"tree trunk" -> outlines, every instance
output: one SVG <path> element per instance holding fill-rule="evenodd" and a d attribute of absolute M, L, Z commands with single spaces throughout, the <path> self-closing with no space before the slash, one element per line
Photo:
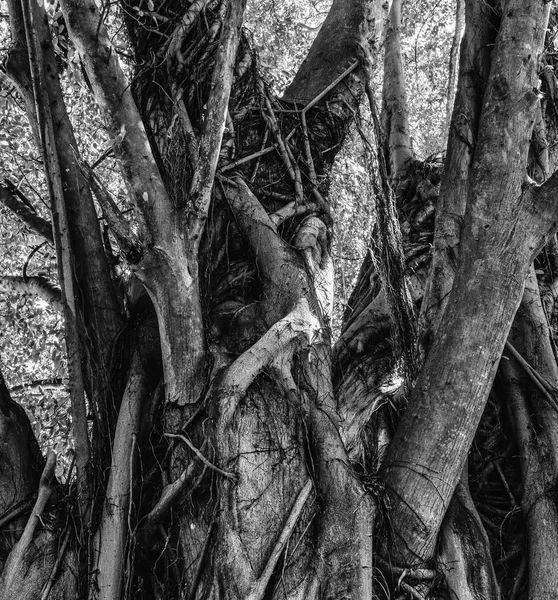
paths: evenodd
<path fill-rule="evenodd" d="M 135 71 L 128 79 L 100 7 L 92 1 L 60 0 L 63 18 L 105 122 L 133 214 L 126 214 L 101 172 L 81 159 L 65 108 L 43 5 L 9 0 L 13 43 L 6 66 L 22 97 L 43 158 L 54 233 L 7 183 L 0 197 L 19 217 L 54 243 L 58 253 L 60 291 L 23 278 L 17 285 L 40 289 L 64 309 L 71 372 L 77 482 L 62 486 L 54 479 L 55 455 L 42 456 L 24 413 L 1 381 L 0 521 L 7 532 L 0 541 L 0 598 L 180 599 L 365 599 L 403 592 L 417 598 L 435 590 L 441 572 L 445 596 L 459 599 L 499 597 L 499 571 L 490 559 L 491 537 L 478 510 L 477 462 L 466 463 L 511 328 L 512 354 L 500 370 L 522 463 L 524 520 L 529 551 L 529 598 L 553 595 L 558 516 L 549 495 L 555 478 L 554 452 L 556 363 L 531 263 L 558 225 L 552 202 L 557 175 L 538 185 L 524 178 L 532 136 L 545 140 L 538 94 L 537 58 L 543 49 L 549 7 L 534 1 L 507 0 L 499 20 L 493 7 L 468 1 L 457 94 L 441 191 L 439 165 L 420 164 L 411 154 L 399 32 L 399 2 L 389 8 L 374 0 L 336 0 L 307 57 L 282 99 L 275 96 L 263 81 L 242 24 L 245 2 L 223 1 L 120 3 Z M 330 334 L 333 275 L 328 171 L 356 119 L 370 155 L 383 144 L 380 122 L 386 123 L 387 155 L 378 154 L 376 268 L 370 255 L 365 261 L 340 339 L 332 349 Z M 374 112 L 372 77 L 387 22 L 383 119 L 376 115 L 373 136 L 365 132 L 355 114 L 366 91 Z M 120 249 L 119 268 L 109 270 L 113 243 Z M 98 211 L 111 233 L 103 238 L 97 223 Z M 541 522 L 557 524 L 543 533 Z"/>

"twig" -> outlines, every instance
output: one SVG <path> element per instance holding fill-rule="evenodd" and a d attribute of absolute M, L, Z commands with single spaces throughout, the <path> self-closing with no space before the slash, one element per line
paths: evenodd
<path fill-rule="evenodd" d="M 506 478 L 500 465 L 497 461 L 495 464 L 496 469 L 504 487 L 508 495 L 511 502 L 512 507 L 517 506 L 517 502 L 510 488 Z"/>
<path fill-rule="evenodd" d="M 261 150 L 247 156 L 241 158 L 234 162 L 227 165 L 220 169 L 220 174 L 225 173 L 232 170 L 241 165 L 245 163 L 261 157 L 276 150 L 277 150 L 278 143 L 273 145 L 266 147 Z M 289 133 L 285 139 L 285 141 L 289 141 L 292 137 L 296 131 L 296 128 Z M 266 136 L 264 139 L 264 144 L 267 137 L 267 130 L 266 132 Z M 251 180 L 255 177 L 253 173 Z M 257 167 L 260 162 L 255 166 Z"/>
<path fill-rule="evenodd" d="M 282 136 L 279 125 L 269 99 L 262 84 L 262 91 L 267 111 L 267 120 L 277 143 L 278 152 L 282 159 L 287 169 L 288 174 L 294 186 L 296 196 L 298 201 L 302 202 L 304 195 L 300 179 L 300 173 L 297 178 L 297 173 L 290 153 Z"/>
<path fill-rule="evenodd" d="M 236 477 L 233 473 L 227 472 L 214 465 L 209 461 L 203 455 L 190 441 L 186 436 L 180 434 L 164 433 L 166 437 L 179 439 L 184 442 L 205 465 L 209 468 L 213 470 L 227 478 L 233 481 L 236 481 Z"/>
<path fill-rule="evenodd" d="M 551 384 L 526 361 L 509 341 L 506 341 L 505 347 L 523 368 L 526 373 L 541 392 L 545 398 L 554 409 L 558 411 L 558 402 L 554 396 L 558 391 L 555 387 Z"/>
<path fill-rule="evenodd" d="M 301 120 L 303 132 L 303 138 L 305 154 L 308 168 L 308 175 L 311 182 L 315 187 L 317 184 L 317 178 L 313 160 L 311 150 L 307 127 L 305 112 L 301 112 Z"/>
<path fill-rule="evenodd" d="M 264 596 L 267 586 L 272 576 L 277 563 L 296 525 L 313 488 L 313 483 L 310 478 L 299 493 L 283 529 L 260 576 L 253 585 L 251 590 L 246 599 L 247 600 L 261 600 Z"/>
<path fill-rule="evenodd" d="M 220 169 L 221 174 L 225 173 L 234 169 L 241 165 L 272 152 L 276 149 L 276 145 L 273 145 L 247 156 L 241 158 L 232 163 L 229 164 Z"/>
<path fill-rule="evenodd" d="M 305 106 L 302 112 L 305 113 L 318 103 L 322 98 L 326 95 L 346 77 L 359 65 L 359 61 L 356 61 L 350 66 L 338 77 L 328 86 L 319 94 L 311 101 Z"/>
<path fill-rule="evenodd" d="M 107 148 L 91 166 L 91 169 L 96 169 L 104 160 L 110 156 L 114 156 L 114 148 L 112 144 L 111 144 L 109 148 Z"/>
<path fill-rule="evenodd" d="M 258 159 L 255 166 L 252 174 L 250 178 L 250 182 L 254 182 L 261 163 L 261 157 L 258 157 Z M 267 141 L 269 133 L 269 129 L 266 127 L 263 140 L 262 143 L 261 149 L 265 148 Z M 294 133 L 294 129 L 292 133 Z"/>

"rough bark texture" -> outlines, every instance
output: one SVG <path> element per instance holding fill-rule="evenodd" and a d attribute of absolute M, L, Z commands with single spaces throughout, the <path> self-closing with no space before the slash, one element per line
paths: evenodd
<path fill-rule="evenodd" d="M 338 343 L 331 349 L 332 269 L 328 171 L 352 123 L 365 90 L 374 109 L 371 78 L 388 8 L 375 1 L 336 0 L 303 65 L 281 100 L 265 86 L 241 24 L 245 3 L 223 0 L 171 1 L 139 11 L 132 1 L 121 5 L 136 66 L 131 83 L 125 75 L 96 2 L 60 1 L 64 18 L 107 126 L 135 214 L 125 218 L 96 171 L 80 159 L 63 103 L 42 6 L 10 0 L 13 45 L 5 67 L 24 99 L 44 161 L 55 234 L 8 183 L 0 189 L 0 199 L 23 221 L 54 243 L 59 255 L 61 291 L 42 280 L 1 277 L 0 288 L 36 290 L 62 305 L 70 337 L 78 400 L 80 368 L 88 403 L 74 406 L 79 490 L 58 485 L 53 476 L 55 456 L 42 457 L 24 413 L 0 384 L 0 569 L 0 598 L 176 599 L 358 599 L 391 596 L 497 600 L 501 591 L 515 599 L 524 586 L 523 574 L 511 586 L 502 575 L 517 557 L 506 540 L 506 559 L 499 564 L 478 478 L 493 463 L 474 449 L 486 445 L 499 396 L 510 396 L 508 418 L 521 459 L 521 469 L 504 453 L 506 472 L 493 466 L 513 501 L 521 484 L 530 598 L 551 598 L 557 585 L 558 517 L 552 493 L 556 475 L 556 361 L 532 261 L 558 226 L 554 202 L 557 174 L 537 185 L 525 178 L 529 153 L 542 156 L 548 143 L 547 116 L 539 104 L 537 63 L 547 26 L 548 6 L 538 1 L 509 0 L 498 6 L 468 1 L 457 94 L 445 168 L 412 160 L 408 138 L 398 23 L 399 3 L 393 3 L 386 49 L 387 164 L 379 164 L 377 258 L 365 260 Z M 119 281 L 107 267 L 109 251 L 98 228 L 94 196 L 120 249 L 129 281 Z M 361 130 L 369 155 L 382 145 L 380 119 L 372 136 Z M 416 346 L 415 308 L 422 311 L 424 364 Z M 496 397 L 485 407 L 511 329 Z M 552 310 L 552 268 L 536 267 L 547 279 L 546 305 Z M 498 428 L 496 447 L 506 434 Z M 86 405 L 95 423 L 89 428 Z"/>

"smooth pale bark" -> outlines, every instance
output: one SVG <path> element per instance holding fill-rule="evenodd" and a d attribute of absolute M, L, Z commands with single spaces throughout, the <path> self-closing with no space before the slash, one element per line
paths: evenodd
<path fill-rule="evenodd" d="M 393 0 L 389 13 L 385 39 L 384 77 L 382 94 L 383 102 L 383 133 L 386 137 L 389 148 L 390 176 L 395 179 L 402 177 L 413 156 L 408 118 L 408 112 L 403 65 L 401 50 L 401 0 Z"/>
<path fill-rule="evenodd" d="M 536 106 L 537 57 L 542 47 L 549 9 L 537 2 L 510 2 L 503 17 L 494 51 L 490 78 L 483 105 L 456 278 L 435 339 L 416 384 L 407 409 L 387 453 L 381 473 L 392 508 L 390 523 L 394 531 L 393 559 L 410 565 L 419 564 L 433 556 L 438 531 L 459 477 L 491 387 L 506 339 L 522 295 L 524 282 L 534 256 L 557 226 L 551 199 L 555 183 L 552 178 L 540 189 L 523 185 L 523 177 Z"/>

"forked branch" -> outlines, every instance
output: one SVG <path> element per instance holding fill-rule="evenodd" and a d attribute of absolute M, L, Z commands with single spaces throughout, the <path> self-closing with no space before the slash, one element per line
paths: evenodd
<path fill-rule="evenodd" d="M 89 78 L 96 100 L 105 113 L 111 135 L 114 140 L 114 151 L 121 164 L 123 176 L 133 201 L 139 208 L 145 220 L 145 225 L 156 241 L 172 238 L 168 216 L 172 213 L 172 205 L 153 155 L 148 138 L 130 88 L 129 82 L 123 72 L 105 27 L 102 16 L 94 0 L 62 0 L 61 5 L 71 38 L 77 48 Z"/>
<path fill-rule="evenodd" d="M 274 324 L 260 339 L 233 362 L 226 371 L 215 393 L 221 396 L 221 403 L 225 424 L 233 416 L 239 402 L 246 392 L 248 388 L 265 367 L 284 363 L 285 359 L 290 358 L 297 347 L 305 343 L 309 345 L 320 335 L 321 325 L 318 319 L 313 313 L 306 298 L 301 298 L 290 313 L 285 317 Z"/>

